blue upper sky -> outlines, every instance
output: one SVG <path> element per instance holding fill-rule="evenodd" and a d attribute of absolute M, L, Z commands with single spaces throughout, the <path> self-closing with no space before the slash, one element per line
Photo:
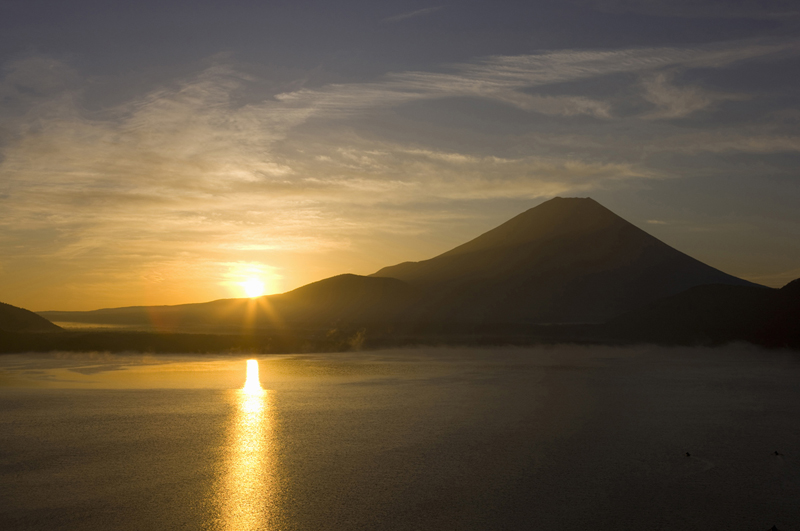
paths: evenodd
<path fill-rule="evenodd" d="M 428 259 L 553 196 L 590 196 L 672 246 L 732 274 L 776 287 L 800 275 L 800 97 L 800 8 L 795 1 L 573 0 L 513 2 L 162 2 L 0 1 L 0 300 L 34 309 L 84 309 L 131 304 L 167 304 L 241 295 L 241 282 L 261 278 L 269 291 L 283 291 L 342 272 L 367 274 L 393 262 Z"/>

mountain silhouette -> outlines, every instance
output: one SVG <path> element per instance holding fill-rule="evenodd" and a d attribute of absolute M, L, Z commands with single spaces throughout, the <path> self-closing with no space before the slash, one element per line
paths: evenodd
<path fill-rule="evenodd" d="M 750 287 L 757 286 L 722 272 L 685 255 L 639 229 L 589 198 L 555 198 L 527 211 L 475 239 L 431 259 L 387 267 L 370 276 L 339 275 L 281 294 L 252 299 L 226 299 L 205 303 L 170 306 L 120 308 L 83 312 L 41 312 L 46 317 L 58 321 L 148 326 L 166 330 L 205 329 L 314 328 L 345 325 L 433 326 L 457 327 L 585 323 L 599 323 L 698 285 L 717 284 Z"/>
<path fill-rule="evenodd" d="M 676 295 L 655 302 L 643 308 L 621 315 L 608 323 L 616 336 L 630 340 L 660 343 L 705 344 L 717 344 L 735 341 L 745 341 L 771 347 L 800 347 L 800 278 L 779 289 L 761 287 L 725 285 L 710 285 L 698 286 Z"/>
<path fill-rule="evenodd" d="M 61 330 L 61 328 L 39 315 L 31 311 L 4 303 L 0 303 L 0 331 L 7 332 L 49 332 Z"/>
<path fill-rule="evenodd" d="M 421 322 L 485 323 L 558 323 L 601 322 L 664 297 L 676 294 L 694 286 L 706 284 L 754 285 L 702 263 L 676 250 L 631 224 L 590 198 L 554 198 L 517 216 L 487 233 L 434 258 L 419 262 L 407 262 L 384 268 L 372 276 L 399 278 L 423 294 L 401 317 Z"/>

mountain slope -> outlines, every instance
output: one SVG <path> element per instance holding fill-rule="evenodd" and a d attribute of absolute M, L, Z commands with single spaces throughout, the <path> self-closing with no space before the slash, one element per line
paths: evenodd
<path fill-rule="evenodd" d="M 44 318 L 31 311 L 0 302 L 0 331 L 11 332 L 48 332 L 61 330 L 61 328 Z"/>
<path fill-rule="evenodd" d="M 684 343 L 720 343 L 734 341 L 746 341 L 772 347 L 800 347 L 800 278 L 779 289 L 747 286 L 715 285 L 698 286 L 676 295 L 657 301 L 650 305 L 622 315 L 611 321 L 610 326 L 617 336 L 642 341 Z"/>
<path fill-rule="evenodd" d="M 236 332 L 260 328 L 336 326 L 342 324 L 382 321 L 389 319 L 386 315 L 409 298 L 409 286 L 400 280 L 343 274 L 306 285 L 286 293 L 250 299 L 224 299 L 203 303 L 168 306 L 143 306 L 105 309 L 82 312 L 61 312 L 57 311 L 39 312 L 44 316 L 57 321 L 93 324 L 128 326 L 169 331 L 205 331 L 210 330 Z"/>
<path fill-rule="evenodd" d="M 672 248 L 621 218 L 590 198 L 555 198 L 525 212 L 481 236 L 432 259 L 419 262 L 408 262 L 381 269 L 372 276 L 397 278 L 424 292 L 425 296 L 406 312 L 404 318 L 422 322 L 504 323 L 545 322 L 602 322 L 627 311 L 697 285 L 715 283 L 739 285 L 753 285 L 700 262 Z"/>

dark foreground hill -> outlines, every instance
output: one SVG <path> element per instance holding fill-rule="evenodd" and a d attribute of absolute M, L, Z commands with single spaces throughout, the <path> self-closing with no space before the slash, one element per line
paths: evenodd
<path fill-rule="evenodd" d="M 676 250 L 631 224 L 590 198 L 555 198 L 525 212 L 471 241 L 429 260 L 403 263 L 382 269 L 372 276 L 401 279 L 422 294 L 398 319 L 423 323 L 558 323 L 603 322 L 618 315 L 695 286 L 707 284 L 723 284 L 749 286 L 753 284 L 717 270 Z"/>
<path fill-rule="evenodd" d="M 61 330 L 61 328 L 37 314 L 28 310 L 0 302 L 0 331 L 11 332 L 49 332 Z"/>
<path fill-rule="evenodd" d="M 345 323 L 333 328 L 288 325 L 270 329 L 242 328 L 227 334 L 199 333 L 172 333 L 162 327 L 160 332 L 98 331 L 65 331 L 47 334 L 0 332 L 0 352 L 48 351 L 53 350 L 81 351 L 212 352 L 251 352 L 271 353 L 335 351 L 415 345 L 522 345 L 572 343 L 593 344 L 625 344 L 648 343 L 672 345 L 717 345 L 744 341 L 768 347 L 800 349 L 800 278 L 779 290 L 756 286 L 712 285 L 698 286 L 618 317 L 605 324 L 517 325 L 436 325 L 407 327 Z M 317 307 L 317 296 L 326 295 L 334 305 L 341 300 L 335 292 L 350 285 L 364 285 L 359 278 L 345 278 L 330 285 L 326 280 L 302 292 Z M 142 316 L 136 308 L 117 308 L 117 318 L 130 321 L 132 315 Z M 399 284 L 393 286 L 401 288 L 399 301 L 409 292 Z M 231 305 L 240 300 L 216 301 Z M 350 293 L 354 300 L 360 300 L 357 294 Z"/>
<path fill-rule="evenodd" d="M 779 289 L 760 287 L 724 285 L 707 285 L 694 287 L 677 295 L 660 300 L 648 306 L 615 318 L 607 327 L 616 337 L 635 342 L 694 344 L 718 344 L 736 341 L 744 341 L 771 347 L 789 347 L 800 348 L 800 278 Z"/>

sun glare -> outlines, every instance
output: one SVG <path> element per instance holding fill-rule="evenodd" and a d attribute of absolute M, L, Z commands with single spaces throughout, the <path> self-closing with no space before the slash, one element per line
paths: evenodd
<path fill-rule="evenodd" d="M 251 298 L 258 297 L 263 295 L 265 290 L 265 286 L 263 282 L 257 278 L 251 278 L 241 283 L 241 285 L 245 292 L 247 296 Z"/>

